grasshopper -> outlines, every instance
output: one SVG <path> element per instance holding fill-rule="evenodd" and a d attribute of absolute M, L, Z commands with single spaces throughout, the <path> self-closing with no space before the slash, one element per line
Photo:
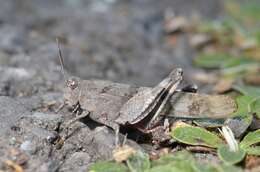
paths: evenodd
<path fill-rule="evenodd" d="M 74 111 L 77 115 L 77 117 L 68 123 L 68 125 L 75 121 L 88 117 L 97 122 L 112 128 L 116 133 L 116 138 L 118 138 L 119 130 L 120 126 L 126 126 L 134 128 L 142 132 L 151 134 L 156 133 L 156 129 L 165 117 L 161 115 L 161 113 L 169 99 L 176 91 L 183 78 L 183 70 L 180 68 L 173 69 L 171 73 L 156 86 L 149 90 L 138 90 L 132 97 L 121 95 L 123 96 L 114 96 L 96 88 L 92 87 L 92 91 L 86 90 L 86 88 L 91 89 L 92 82 L 88 80 L 82 80 L 77 77 L 67 77 L 64 70 L 64 64 L 62 55 L 58 40 L 57 41 L 59 58 L 66 86 L 64 93 L 64 103 L 74 108 Z M 95 81 L 101 83 L 103 81 Z"/>

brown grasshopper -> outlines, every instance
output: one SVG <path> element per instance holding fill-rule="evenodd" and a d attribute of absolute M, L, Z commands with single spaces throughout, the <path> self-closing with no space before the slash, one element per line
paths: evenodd
<path fill-rule="evenodd" d="M 144 133 L 156 133 L 156 128 L 163 123 L 164 116 L 160 115 L 166 104 L 171 96 L 176 90 L 182 79 L 183 72 L 181 68 L 176 68 L 164 79 L 156 86 L 154 88 L 147 90 L 136 90 L 137 93 L 130 97 L 129 95 L 115 96 L 108 94 L 102 89 L 101 90 L 95 87 L 91 87 L 94 81 L 82 80 L 77 77 L 66 77 L 64 70 L 64 64 L 60 47 L 58 42 L 59 57 L 63 74 L 65 78 L 65 86 L 66 84 L 64 95 L 65 104 L 76 108 L 73 111 L 77 113 L 77 117 L 68 124 L 83 118 L 88 117 L 97 122 L 107 126 L 115 130 L 118 136 L 120 126 L 126 126 L 134 128 Z M 100 83 L 101 86 L 103 81 L 95 81 Z M 85 89 L 92 89 L 92 91 Z"/>

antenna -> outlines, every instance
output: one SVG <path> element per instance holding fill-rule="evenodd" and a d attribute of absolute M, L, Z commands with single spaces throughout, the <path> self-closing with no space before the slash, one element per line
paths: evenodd
<path fill-rule="evenodd" d="M 61 71 L 65 80 L 66 80 L 65 76 L 64 63 L 64 59 L 63 59 L 61 50 L 59 40 L 60 39 L 56 38 L 56 42 L 58 47 L 58 56 L 60 61 Z"/>

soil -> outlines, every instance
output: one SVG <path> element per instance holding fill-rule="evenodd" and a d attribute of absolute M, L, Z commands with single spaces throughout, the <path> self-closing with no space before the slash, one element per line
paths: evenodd
<path fill-rule="evenodd" d="M 154 86 L 175 67 L 183 67 L 187 82 L 193 82 L 192 73 L 196 70 L 192 66 L 192 60 L 197 52 L 189 44 L 187 35 L 183 34 L 175 40 L 174 46 L 167 41 L 163 26 L 165 12 L 170 9 L 177 15 L 183 15 L 189 17 L 198 16 L 202 18 L 218 18 L 222 13 L 223 9 L 221 1 L 207 0 L 164 0 L 160 1 L 154 0 L 76 0 L 72 1 L 52 0 L 7 0 L 0 0 L 0 111 L 0 169 L 9 170 L 6 166 L 5 161 L 10 160 L 21 166 L 28 172 L 85 171 L 92 162 L 109 159 L 111 155 L 111 151 L 114 147 L 114 131 L 104 126 L 91 127 L 79 122 L 74 124 L 72 128 L 77 129 L 59 150 L 53 143 L 58 136 L 64 122 L 71 118 L 70 109 L 65 109 L 58 113 L 54 112 L 63 101 L 63 94 L 62 90 L 64 85 L 57 54 L 56 36 L 60 38 L 66 69 L 70 73 L 85 79 L 103 79 L 141 86 Z M 129 139 L 129 144 L 139 149 L 144 149 L 134 141 Z"/>

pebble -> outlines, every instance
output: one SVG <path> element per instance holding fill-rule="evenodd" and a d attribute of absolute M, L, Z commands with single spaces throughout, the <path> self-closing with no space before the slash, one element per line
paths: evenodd
<path fill-rule="evenodd" d="M 245 120 L 237 118 L 231 118 L 229 119 L 225 122 L 227 126 L 231 129 L 234 134 L 235 137 L 238 138 L 242 136 L 245 132 L 249 126 L 250 124 L 245 122 Z"/>
<path fill-rule="evenodd" d="M 26 152 L 26 153 L 33 154 L 36 152 L 36 145 L 34 145 L 31 141 L 27 140 L 25 141 L 20 145 L 20 149 Z"/>

